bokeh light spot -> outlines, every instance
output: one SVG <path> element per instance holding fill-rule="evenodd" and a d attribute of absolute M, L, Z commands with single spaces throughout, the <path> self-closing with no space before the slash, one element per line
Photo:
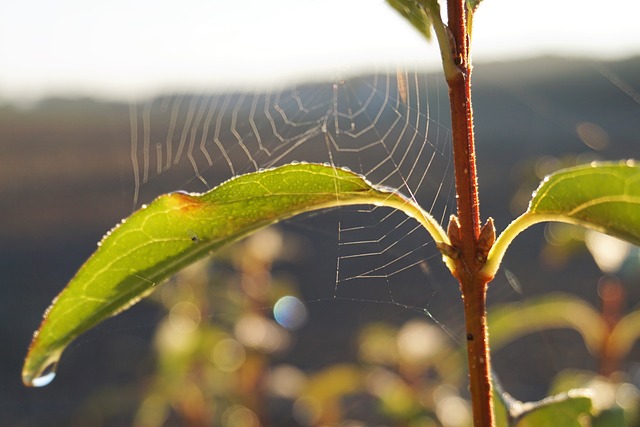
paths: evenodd
<path fill-rule="evenodd" d="M 238 341 L 228 338 L 222 340 L 216 344 L 213 350 L 213 361 L 217 368 L 225 372 L 233 372 L 240 368 L 246 359 L 246 353 L 244 347 Z"/>
<path fill-rule="evenodd" d="M 607 133 L 603 128 L 596 124 L 591 122 L 580 122 L 576 127 L 576 132 L 584 144 L 595 150 L 604 150 L 609 144 L 609 137 Z"/>
<path fill-rule="evenodd" d="M 587 247 L 599 268 L 605 273 L 613 273 L 618 271 L 627 257 L 631 249 L 631 244 L 616 238 L 590 229 L 585 236 L 585 242 Z"/>
<path fill-rule="evenodd" d="M 271 393 L 277 396 L 285 398 L 294 399 L 300 394 L 306 383 L 306 377 L 304 373 L 296 367 L 288 365 L 282 365 L 272 369 L 267 379 L 267 385 Z"/>
<path fill-rule="evenodd" d="M 293 296 L 284 296 L 278 300 L 274 306 L 273 311 L 275 320 L 282 326 L 290 330 L 296 330 L 303 326 L 307 318 L 307 310 L 303 303 L 297 298 Z"/>
<path fill-rule="evenodd" d="M 234 331 L 236 336 L 240 342 L 247 346 L 269 353 L 285 350 L 289 344 L 289 338 L 287 333 L 274 322 L 263 317 L 253 314 L 249 314 L 241 318 L 236 325 Z"/>
<path fill-rule="evenodd" d="M 415 363 L 427 361 L 441 350 L 444 344 L 444 338 L 439 329 L 423 321 L 415 320 L 406 323 L 400 330 L 397 338 L 398 352 L 401 358 L 407 362 Z"/>
<path fill-rule="evenodd" d="M 239 405 L 234 405 L 225 411 L 223 415 L 223 425 L 226 427 L 257 427 L 260 425 L 257 417 L 255 413 L 249 409 L 243 406 Z"/>
<path fill-rule="evenodd" d="M 169 314 L 169 322 L 171 326 L 176 332 L 186 334 L 194 331 L 200 323 L 201 319 L 201 314 L 199 308 L 194 304 L 190 302 L 180 302 L 172 307 Z"/>

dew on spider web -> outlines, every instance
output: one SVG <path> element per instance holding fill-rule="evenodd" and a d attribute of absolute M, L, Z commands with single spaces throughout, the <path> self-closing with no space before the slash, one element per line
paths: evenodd
<path fill-rule="evenodd" d="M 374 184 L 396 188 L 407 196 L 416 200 L 435 217 L 444 221 L 455 209 L 449 127 L 437 119 L 446 97 L 439 93 L 445 88 L 436 77 L 418 72 L 399 71 L 395 68 L 386 71 L 321 83 L 307 83 L 274 91 L 162 96 L 131 107 L 131 156 L 135 186 L 134 205 L 146 202 L 161 193 L 178 190 L 205 191 L 233 176 L 297 161 L 325 163 L 347 168 L 363 175 Z M 337 240 L 334 258 L 318 260 L 335 272 L 334 278 L 327 276 L 320 299 L 356 299 L 394 304 L 401 309 L 416 310 L 437 321 L 428 307 L 442 280 L 425 267 L 441 264 L 441 257 L 428 233 L 414 220 L 397 211 L 373 205 L 339 209 L 328 216 L 334 221 L 327 232 L 328 219 L 320 225 L 309 224 L 305 219 L 319 216 L 314 213 L 288 221 L 295 228 L 320 238 L 330 233 Z"/>

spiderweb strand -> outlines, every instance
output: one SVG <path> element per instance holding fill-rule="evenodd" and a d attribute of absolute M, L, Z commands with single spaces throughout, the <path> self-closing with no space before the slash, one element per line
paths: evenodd
<path fill-rule="evenodd" d="M 175 190 L 204 191 L 235 175 L 298 161 L 323 162 L 353 170 L 364 175 L 373 183 L 396 188 L 419 203 L 435 217 L 444 220 L 455 209 L 449 124 L 439 122 L 437 115 L 446 100 L 439 92 L 445 87 L 433 76 L 401 70 L 394 70 L 325 83 L 308 84 L 259 93 L 228 93 L 209 95 L 171 95 L 147 101 L 142 106 L 131 106 L 131 158 L 134 176 L 134 205 L 144 203 L 161 193 Z M 440 256 L 428 234 L 411 219 L 399 212 L 373 206 L 339 210 L 337 224 L 338 253 L 333 298 L 348 297 L 345 286 L 376 282 L 387 288 L 386 302 L 407 305 L 396 300 L 393 282 L 407 271 L 430 271 L 423 265 L 439 263 Z"/>

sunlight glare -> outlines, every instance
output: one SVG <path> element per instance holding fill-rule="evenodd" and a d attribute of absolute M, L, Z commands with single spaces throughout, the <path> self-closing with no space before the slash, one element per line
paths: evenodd
<path fill-rule="evenodd" d="M 440 57 L 435 42 L 428 43 L 382 0 L 349 0 L 304 1 L 288 0 L 231 2 L 188 0 L 179 4 L 144 0 L 132 4 L 123 0 L 99 4 L 70 0 L 52 3 L 40 0 L 35 2 L 9 2 L 0 15 L 0 56 L 6 59 L 0 69 L 0 92 L 2 98 L 26 98 L 55 95 L 87 95 L 122 98 L 146 96 L 163 91 L 185 91 L 240 87 L 247 89 L 265 85 L 277 85 L 294 78 L 318 79 L 362 72 L 379 64 L 408 63 L 434 70 L 439 68 Z M 578 1 L 525 3 L 506 0 L 492 0 L 481 5 L 475 18 L 474 48 L 476 60 L 483 61 L 548 54 L 575 56 L 619 57 L 640 52 L 636 22 L 640 3 L 626 0 L 591 8 Z"/>

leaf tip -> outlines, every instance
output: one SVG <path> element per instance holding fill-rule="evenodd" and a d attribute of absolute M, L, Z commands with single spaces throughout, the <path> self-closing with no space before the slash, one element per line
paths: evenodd
<path fill-rule="evenodd" d="M 39 331 L 36 331 L 27 355 L 22 372 L 22 380 L 24 385 L 30 387 L 44 387 L 53 381 L 56 375 L 57 366 L 63 349 L 57 349 L 52 351 L 48 351 L 39 347 L 38 342 Z"/>

